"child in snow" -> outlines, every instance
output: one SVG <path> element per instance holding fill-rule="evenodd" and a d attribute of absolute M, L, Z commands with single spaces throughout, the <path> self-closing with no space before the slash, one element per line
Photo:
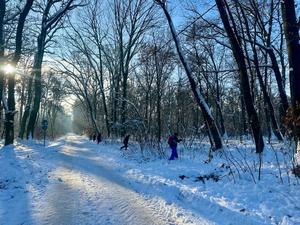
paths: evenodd
<path fill-rule="evenodd" d="M 124 144 L 120 149 L 120 150 L 124 148 L 125 148 L 126 151 L 128 147 L 128 144 L 130 135 L 126 135 L 123 141 L 123 145 Z"/>
<path fill-rule="evenodd" d="M 178 159 L 177 146 L 178 143 L 182 141 L 182 139 L 178 139 L 178 133 L 175 133 L 169 137 L 168 142 L 169 145 L 172 151 L 171 155 L 169 159 L 170 160 L 174 160 L 175 158 Z"/>

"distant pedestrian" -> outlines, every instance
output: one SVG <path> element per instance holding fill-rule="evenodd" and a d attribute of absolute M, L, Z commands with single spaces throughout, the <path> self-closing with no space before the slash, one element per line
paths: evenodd
<path fill-rule="evenodd" d="M 97 144 L 99 144 L 102 140 L 100 131 L 97 136 Z"/>
<path fill-rule="evenodd" d="M 129 141 L 130 135 L 126 135 L 123 141 L 123 145 L 124 144 L 120 149 L 120 150 L 124 148 L 125 148 L 126 151 L 128 147 L 128 143 Z"/>
<path fill-rule="evenodd" d="M 182 139 L 178 139 L 178 133 L 175 133 L 168 138 L 168 143 L 172 151 L 171 155 L 169 159 L 170 160 L 178 159 L 177 146 L 178 143 L 182 141 Z"/>
<path fill-rule="evenodd" d="M 93 141 L 96 141 L 96 133 L 94 133 L 93 137 Z"/>

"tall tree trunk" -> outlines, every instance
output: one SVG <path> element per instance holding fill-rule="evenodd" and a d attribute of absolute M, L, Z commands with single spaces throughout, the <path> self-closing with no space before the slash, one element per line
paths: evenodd
<path fill-rule="evenodd" d="M 246 65 L 244 58 L 245 58 L 236 33 L 235 34 L 233 30 L 230 25 L 228 15 L 225 9 L 225 4 L 224 0 L 216 0 L 216 2 L 223 24 L 231 43 L 233 53 L 236 61 L 239 68 L 240 74 L 240 82 L 242 94 L 245 104 L 248 116 L 250 126 L 251 126 L 256 146 L 256 152 L 261 153 L 264 148 L 264 143 L 261 129 L 256 110 L 255 110 L 252 99 L 247 70 Z"/>
<path fill-rule="evenodd" d="M 175 28 L 170 15 L 166 8 L 166 7 L 165 3 L 159 3 L 159 4 L 163 10 L 168 22 L 174 42 L 175 42 L 177 52 L 179 56 L 181 62 L 184 68 L 190 83 L 192 91 L 196 100 L 196 101 L 200 108 L 206 121 L 214 142 L 214 146 L 212 146 L 216 149 L 221 149 L 223 146 L 222 139 L 214 119 L 208 106 L 203 96 L 203 95 L 197 87 L 190 68 L 183 54 L 178 37 L 177 36 Z"/>
<path fill-rule="evenodd" d="M 220 88 L 218 76 L 218 72 L 216 72 L 215 75 L 216 81 L 215 79 L 216 85 L 216 102 L 217 112 L 218 112 L 217 114 L 219 115 L 220 123 L 221 132 L 222 136 L 224 136 L 226 131 L 225 132 L 224 119 L 222 111 L 220 95 Z"/>
<path fill-rule="evenodd" d="M 126 132 L 126 122 L 127 108 L 126 110 L 127 101 L 126 103 L 127 97 L 127 86 L 128 74 L 126 73 L 127 74 L 123 74 L 122 89 L 122 93 L 121 110 L 121 121 L 122 127 L 121 132 L 121 136 L 125 136 Z"/>
<path fill-rule="evenodd" d="M 15 110 L 15 93 L 14 89 L 15 85 L 15 72 L 12 73 L 14 74 L 10 74 L 8 80 L 8 91 L 7 108 L 5 111 L 5 145 L 13 144 L 14 138 L 14 116 L 16 111 Z M 14 64 L 14 68 L 16 65 L 17 64 Z"/>
<path fill-rule="evenodd" d="M 109 117 L 108 112 L 106 98 L 104 89 L 103 72 L 103 66 L 101 50 L 99 49 L 100 72 L 100 78 L 99 82 L 101 87 L 100 88 L 103 103 L 105 118 L 106 127 L 107 131 L 107 136 L 110 137 L 111 130 L 110 129 Z"/>
<path fill-rule="evenodd" d="M 299 30 L 300 24 L 297 22 L 295 6 L 296 7 L 294 0 L 285 0 L 281 2 L 282 15 L 284 26 L 284 28 L 287 45 L 289 65 L 289 69 L 290 87 L 292 104 L 293 114 L 294 118 L 299 121 L 300 115 L 300 66 L 299 60 L 300 58 L 300 45 L 299 43 L 300 39 L 299 34 Z M 297 151 L 300 151 L 300 124 L 294 126 L 294 134 L 296 141 L 297 147 Z"/>
<path fill-rule="evenodd" d="M 154 54 L 154 58 L 156 73 L 157 92 L 157 100 L 156 104 L 157 114 L 157 140 L 159 144 L 161 140 L 161 79 L 162 73 L 161 66 L 158 61 L 157 54 L 157 47 L 155 44 Z"/>
<path fill-rule="evenodd" d="M 15 107 L 15 76 L 16 72 L 15 71 L 9 76 L 8 81 L 8 91 L 7 108 L 5 111 L 5 145 L 13 144 L 14 138 L 14 116 L 16 112 Z M 22 47 L 23 27 L 24 29 L 25 20 L 30 10 L 33 3 L 33 0 L 27 0 L 25 5 L 19 16 L 15 40 L 15 49 L 14 56 L 12 61 L 12 65 L 15 69 L 21 57 Z"/>
<path fill-rule="evenodd" d="M 4 28 L 4 18 L 6 10 L 6 0 L 0 0 L 0 65 L 3 66 L 5 62 L 4 53 L 5 47 Z M 2 111 L 3 113 L 3 107 L 2 100 L 4 100 L 3 96 L 4 86 L 4 71 L 2 70 L 0 70 L 0 117 L 1 121 L 3 120 L 2 115 L 3 117 Z M 2 121 L 0 124 L 0 129 L 2 126 Z M 1 133 L 1 128 L 0 131 Z"/>
<path fill-rule="evenodd" d="M 40 106 L 42 91 L 41 71 L 44 53 L 46 34 L 46 30 L 42 30 L 39 36 L 38 37 L 38 45 L 34 60 L 33 72 L 34 78 L 34 93 L 33 104 L 32 108 L 30 112 L 29 118 L 26 131 L 26 138 L 28 139 L 29 137 L 33 138 L 34 136 L 34 131 L 37 117 Z"/>

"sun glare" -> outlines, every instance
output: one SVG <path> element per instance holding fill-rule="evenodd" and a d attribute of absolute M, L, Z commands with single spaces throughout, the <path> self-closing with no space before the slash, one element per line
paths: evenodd
<path fill-rule="evenodd" d="M 2 68 L 5 74 L 10 74 L 14 72 L 15 71 L 15 67 L 11 66 L 13 65 L 7 64 Z"/>

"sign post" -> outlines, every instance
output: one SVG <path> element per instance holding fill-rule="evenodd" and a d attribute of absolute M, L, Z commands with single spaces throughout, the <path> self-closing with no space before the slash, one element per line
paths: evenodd
<path fill-rule="evenodd" d="M 45 119 L 43 119 L 42 122 L 42 127 L 44 135 L 44 148 L 45 146 L 46 132 L 46 131 L 48 127 L 48 121 Z"/>

